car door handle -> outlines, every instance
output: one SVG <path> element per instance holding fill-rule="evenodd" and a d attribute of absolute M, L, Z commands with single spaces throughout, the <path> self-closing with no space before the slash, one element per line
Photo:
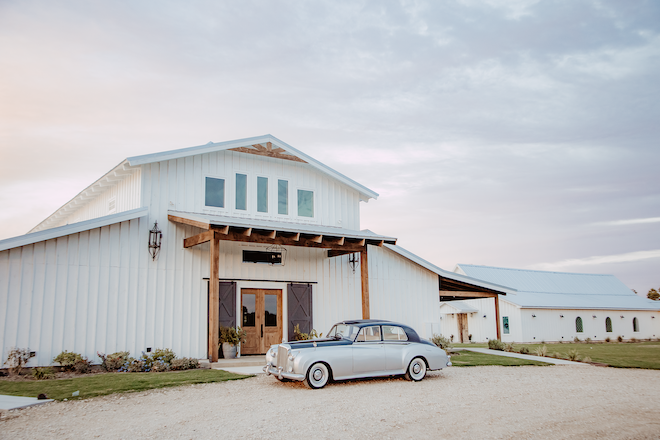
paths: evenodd
<path fill-rule="evenodd" d="M 263 337 L 263 324 L 261 324 L 261 337 Z"/>

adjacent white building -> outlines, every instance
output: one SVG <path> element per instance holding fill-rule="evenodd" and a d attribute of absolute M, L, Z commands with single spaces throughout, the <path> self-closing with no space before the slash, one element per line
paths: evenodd
<path fill-rule="evenodd" d="M 243 354 L 263 353 L 269 345 L 291 337 L 294 325 L 325 332 L 337 321 L 372 317 L 403 322 L 417 329 L 425 338 L 440 332 L 439 288 L 451 291 L 467 290 L 491 297 L 507 294 L 507 289 L 438 268 L 397 246 L 396 239 L 360 229 L 360 203 L 376 199 L 378 194 L 270 135 L 128 158 L 84 190 L 25 235 L 0 241 L 0 351 L 3 361 L 13 345 L 37 352 L 29 365 L 48 365 L 61 350 L 76 351 L 97 362 L 96 352 L 132 351 L 133 355 L 150 348 L 171 348 L 181 356 L 217 359 L 219 325 L 241 325 L 248 333 L 248 342 L 241 347 Z"/>
<path fill-rule="evenodd" d="M 581 339 L 604 340 L 609 337 L 614 340 L 620 336 L 626 339 L 644 339 L 660 337 L 660 303 L 638 296 L 613 275 L 567 273 L 526 270 L 459 264 L 454 272 L 491 283 L 506 286 L 510 289 L 506 296 L 500 299 L 499 310 L 502 340 L 508 342 L 573 341 L 575 337 Z M 494 299 L 484 298 L 441 303 L 441 330 L 444 335 L 454 335 L 454 341 L 464 340 L 485 341 L 496 337 Z"/>

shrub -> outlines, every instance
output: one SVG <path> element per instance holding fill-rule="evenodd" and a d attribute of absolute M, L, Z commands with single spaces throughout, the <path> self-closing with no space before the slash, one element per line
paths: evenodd
<path fill-rule="evenodd" d="M 314 329 L 311 330 L 310 333 L 303 333 L 300 329 L 299 323 L 298 325 L 297 323 L 293 330 L 294 332 L 294 338 L 292 338 L 296 341 L 305 340 L 309 340 L 321 337 L 322 333 L 320 334 Z"/>
<path fill-rule="evenodd" d="M 580 358 L 579 353 L 577 349 L 573 349 L 568 351 L 568 359 L 572 361 L 579 361 Z"/>
<path fill-rule="evenodd" d="M 119 370 L 119 372 L 150 372 L 152 368 L 153 360 L 151 357 L 144 352 L 142 352 L 142 356 L 137 359 L 132 357 L 128 357 L 125 362 L 123 366 Z"/>
<path fill-rule="evenodd" d="M 447 350 L 452 348 L 452 344 L 451 340 L 441 335 L 433 334 L 433 335 L 430 340 L 433 343 L 437 346 L 442 349 Z"/>
<path fill-rule="evenodd" d="M 584 357 L 582 360 L 582 362 L 589 363 L 593 362 L 591 361 L 593 360 L 589 357 Z"/>
<path fill-rule="evenodd" d="M 156 349 L 151 352 L 151 356 L 154 360 L 160 360 L 164 362 L 169 365 L 173 359 L 177 358 L 175 354 L 171 349 L 164 348 L 166 349 Z"/>
<path fill-rule="evenodd" d="M 538 356 L 543 356 L 544 358 L 547 354 L 547 346 L 545 345 L 540 346 L 542 347 L 537 347 L 535 350 L 535 354 Z"/>
<path fill-rule="evenodd" d="M 52 368 L 48 367 L 36 367 L 38 368 L 33 368 L 31 372 L 33 377 L 37 380 L 40 380 L 51 379 L 55 377 L 55 373 Z"/>
<path fill-rule="evenodd" d="M 591 338 L 587 337 L 585 340 L 585 343 L 591 343 L 592 339 L 591 341 Z"/>
<path fill-rule="evenodd" d="M 605 340 L 605 342 L 609 343 L 611 341 L 610 337 L 606 337 Z"/>
<path fill-rule="evenodd" d="M 220 329 L 219 342 L 221 343 L 226 342 L 234 346 L 238 345 L 242 342 L 246 342 L 246 338 L 247 336 L 246 332 L 239 327 L 227 327 L 221 326 Z"/>
<path fill-rule="evenodd" d="M 16 347 L 14 347 L 9 350 L 7 360 L 2 364 L 8 366 L 9 373 L 12 375 L 19 375 L 24 367 L 27 363 L 31 357 L 35 357 L 30 352 L 29 348 L 23 349 Z"/>
<path fill-rule="evenodd" d="M 468 337 L 468 339 L 471 343 L 472 339 L 472 334 L 469 334 Z"/>
<path fill-rule="evenodd" d="M 178 359 L 174 359 L 171 363 L 171 370 L 181 370 L 196 369 L 199 367 L 199 363 L 198 359 L 192 358 L 182 358 Z"/>
<path fill-rule="evenodd" d="M 89 371 L 91 365 L 87 358 L 80 355 L 79 353 L 69 352 L 65 350 L 53 359 L 53 361 L 58 363 L 62 366 L 65 371 L 75 371 L 79 373 L 85 373 Z"/>
<path fill-rule="evenodd" d="M 552 357 L 556 359 L 561 357 L 559 353 L 557 352 L 553 352 L 551 356 Z"/>
<path fill-rule="evenodd" d="M 576 343 L 578 343 L 582 341 L 578 338 L 580 337 L 575 336 L 574 341 Z"/>
<path fill-rule="evenodd" d="M 618 342 L 623 342 L 623 340 L 622 336 L 618 336 L 617 338 Z"/>
<path fill-rule="evenodd" d="M 509 352 L 513 352 L 515 351 L 513 342 L 505 345 L 504 351 Z"/>
<path fill-rule="evenodd" d="M 520 353 L 523 354 L 529 354 L 529 350 L 528 347 L 524 346 L 520 349 Z"/>
<path fill-rule="evenodd" d="M 170 363 L 165 362 L 164 360 L 158 359 L 154 361 L 153 360 L 151 371 L 154 372 L 160 372 L 169 371 L 170 369 Z"/>
<path fill-rule="evenodd" d="M 503 342 L 498 339 L 490 339 L 488 344 L 488 348 L 494 350 L 498 350 L 503 351 L 505 347 Z"/>
<path fill-rule="evenodd" d="M 109 371 L 117 371 L 123 366 L 130 355 L 130 353 L 126 351 L 122 352 L 118 352 L 106 355 L 103 353 L 97 352 L 97 354 L 102 360 L 101 365 L 104 370 Z"/>
<path fill-rule="evenodd" d="M 631 343 L 635 343 L 639 341 L 637 339 L 633 337 L 634 338 L 632 338 L 628 341 Z"/>

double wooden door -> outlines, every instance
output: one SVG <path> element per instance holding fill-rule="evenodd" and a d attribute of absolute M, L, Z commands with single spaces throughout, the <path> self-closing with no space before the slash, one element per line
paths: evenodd
<path fill-rule="evenodd" d="M 262 354 L 266 353 L 270 346 L 281 342 L 283 333 L 282 298 L 282 290 L 264 289 L 241 289 L 241 305 L 242 315 L 241 320 L 243 329 L 247 334 L 246 342 L 242 344 L 241 351 L 242 354 Z"/>

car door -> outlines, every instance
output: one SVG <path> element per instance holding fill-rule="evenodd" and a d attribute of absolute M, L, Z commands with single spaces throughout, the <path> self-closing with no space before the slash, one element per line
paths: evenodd
<path fill-rule="evenodd" d="M 386 370 L 386 362 L 384 349 L 381 336 L 381 327 L 377 326 L 369 326 L 361 328 L 352 346 L 353 358 L 353 373 L 356 375 L 362 375 L 367 373 L 382 372 Z"/>
<path fill-rule="evenodd" d="M 386 360 L 386 370 L 392 372 L 404 372 L 407 367 L 405 364 L 405 355 L 409 343 L 408 338 L 403 328 L 396 326 L 390 326 L 382 325 L 382 333 L 383 343 Z"/>

